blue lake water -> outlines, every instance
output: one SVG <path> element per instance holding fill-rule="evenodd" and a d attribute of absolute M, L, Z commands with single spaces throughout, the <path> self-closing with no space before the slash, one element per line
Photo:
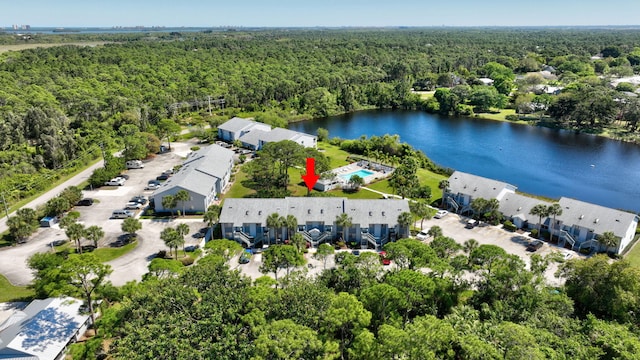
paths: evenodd
<path fill-rule="evenodd" d="M 555 198 L 565 196 L 613 208 L 640 211 L 640 146 L 590 135 L 538 127 L 478 119 L 448 118 L 417 111 L 377 111 L 368 111 L 290 124 L 289 129 L 315 134 L 319 127 L 327 129 L 330 137 L 353 139 L 366 135 L 398 134 L 401 140 L 422 151 L 439 165 L 474 174 L 507 182 L 517 186 L 523 192 Z"/>

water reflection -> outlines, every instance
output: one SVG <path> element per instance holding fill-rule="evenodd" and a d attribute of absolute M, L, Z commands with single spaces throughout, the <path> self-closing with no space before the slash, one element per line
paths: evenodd
<path fill-rule="evenodd" d="M 610 207 L 640 211 L 640 146 L 607 139 L 591 135 L 545 128 L 476 119 L 448 118 L 415 111 L 365 111 L 345 115 L 292 124 L 291 129 L 315 134 L 318 127 L 328 129 L 330 137 L 355 138 L 365 135 L 399 134 L 402 140 L 423 151 L 434 161 L 443 166 L 512 183 L 522 191 L 554 198 L 565 196 Z"/>

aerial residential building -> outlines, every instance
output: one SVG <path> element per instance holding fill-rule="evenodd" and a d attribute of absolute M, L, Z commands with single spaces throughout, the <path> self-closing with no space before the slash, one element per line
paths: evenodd
<path fill-rule="evenodd" d="M 409 212 L 408 200 L 361 200 L 332 197 L 323 198 L 297 197 L 288 197 L 283 199 L 230 198 L 225 200 L 220 218 L 222 237 L 235 240 L 247 247 L 260 246 L 280 242 L 288 239 L 288 230 L 284 226 L 274 230 L 267 226 L 267 218 L 275 213 L 285 218 L 289 215 L 293 215 L 297 221 L 295 232 L 300 233 L 313 247 L 325 242 L 332 242 L 340 240 L 359 244 L 363 248 L 379 248 L 388 242 L 401 237 L 408 237 L 408 229 L 397 224 L 400 213 Z M 337 220 L 343 214 L 352 221 L 350 226 L 343 229 Z"/>
<path fill-rule="evenodd" d="M 209 145 L 189 154 L 179 171 L 171 177 L 159 188 L 152 195 L 156 212 L 163 212 L 181 210 L 184 206 L 185 212 L 204 212 L 218 197 L 225 189 L 229 183 L 234 162 L 233 158 L 234 152 L 217 145 Z M 162 199 L 168 195 L 174 195 L 181 190 L 186 190 L 190 196 L 190 200 L 184 203 L 180 203 L 174 208 L 163 208 Z"/>
<path fill-rule="evenodd" d="M 317 136 L 282 128 L 276 128 L 272 129 L 270 125 L 257 122 L 251 120 L 234 117 L 218 127 L 218 137 L 223 140 L 228 142 L 232 142 L 237 140 L 241 142 L 242 146 L 254 150 L 260 150 L 266 143 L 287 140 L 293 141 L 305 147 L 311 147 L 315 148 L 317 145 Z"/>

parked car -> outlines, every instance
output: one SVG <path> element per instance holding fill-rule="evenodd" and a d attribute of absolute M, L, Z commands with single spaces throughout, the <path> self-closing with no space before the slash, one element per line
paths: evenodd
<path fill-rule="evenodd" d="M 63 245 L 68 242 L 67 241 L 66 239 L 62 239 L 60 240 L 56 240 L 51 242 L 50 245 L 53 246 L 59 246 Z"/>
<path fill-rule="evenodd" d="M 162 173 L 170 176 L 174 174 L 174 170 L 173 169 L 170 169 L 166 170 Z"/>
<path fill-rule="evenodd" d="M 360 251 L 358 250 L 352 250 L 352 254 L 356 256 L 359 256 L 360 255 Z"/>
<path fill-rule="evenodd" d="M 125 180 L 129 180 L 130 176 L 127 174 L 121 174 L 117 177 L 122 178 Z"/>
<path fill-rule="evenodd" d="M 143 204 L 136 202 L 131 201 L 133 202 L 128 202 L 125 207 L 125 209 L 129 210 L 130 209 L 135 209 L 135 210 L 143 208 L 144 206 Z"/>
<path fill-rule="evenodd" d="M 161 185 L 160 181 L 156 180 L 157 179 L 153 179 L 148 181 L 148 185 L 159 185 L 157 186 Z"/>
<path fill-rule="evenodd" d="M 148 201 L 147 197 L 143 195 L 139 195 L 135 196 L 129 201 L 134 202 L 144 205 L 146 205 Z"/>
<path fill-rule="evenodd" d="M 465 226 L 467 229 L 471 229 L 478 225 L 478 221 L 474 219 L 469 219 L 471 220 L 468 220 Z"/>
<path fill-rule="evenodd" d="M 186 246 L 185 248 L 185 252 L 193 252 L 199 249 L 201 247 L 198 245 L 189 245 L 191 246 Z"/>
<path fill-rule="evenodd" d="M 141 160 L 130 160 L 126 162 L 126 165 L 127 169 L 139 169 L 144 168 L 144 165 Z"/>
<path fill-rule="evenodd" d="M 156 177 L 156 180 L 163 181 L 167 180 L 169 177 L 169 175 L 165 174 L 161 174 L 160 176 Z"/>
<path fill-rule="evenodd" d="M 120 209 L 118 210 L 114 210 L 112 213 L 112 218 L 117 219 L 122 219 L 135 216 L 134 215 L 134 213 L 129 210 L 124 209 Z"/>
<path fill-rule="evenodd" d="M 440 219 L 448 215 L 448 211 L 446 210 L 438 210 L 434 216 L 434 218 L 439 219 Z"/>
<path fill-rule="evenodd" d="M 381 261 L 382 264 L 385 265 L 390 265 L 391 263 L 391 259 L 387 258 L 387 253 L 384 251 L 380 251 L 379 254 Z"/>
<path fill-rule="evenodd" d="M 197 232 L 192 235 L 192 237 L 197 239 L 204 238 L 206 234 L 206 233 Z"/>
<path fill-rule="evenodd" d="M 77 204 L 79 206 L 91 206 L 93 204 L 94 200 L 91 198 L 83 198 L 85 199 L 81 199 Z"/>
<path fill-rule="evenodd" d="M 541 248 L 542 247 L 544 243 L 540 240 L 534 240 L 533 242 L 529 243 L 529 244 L 526 248 L 527 251 L 534 252 Z"/>
<path fill-rule="evenodd" d="M 105 182 L 105 185 L 110 186 L 123 186 L 125 182 L 125 179 L 118 177 L 117 177 Z"/>
<path fill-rule="evenodd" d="M 160 186 L 161 185 L 154 184 L 150 184 L 146 186 L 144 190 L 157 190 Z"/>
<path fill-rule="evenodd" d="M 420 231 L 416 236 L 417 239 L 419 240 L 423 240 L 423 241 L 427 239 L 429 235 L 428 235 L 426 231 L 422 230 L 424 231 Z"/>

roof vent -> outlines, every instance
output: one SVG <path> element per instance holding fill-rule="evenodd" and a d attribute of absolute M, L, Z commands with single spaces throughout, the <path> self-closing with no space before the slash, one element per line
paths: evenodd
<path fill-rule="evenodd" d="M 311 214 L 311 209 L 308 209 L 308 214 Z"/>
<path fill-rule="evenodd" d="M 599 218 L 596 218 L 594 221 L 594 223 L 598 223 L 599 222 Z"/>
<path fill-rule="evenodd" d="M 385 216 L 385 211 L 382 211 L 382 216 Z"/>
<path fill-rule="evenodd" d="M 261 215 L 262 213 L 262 212 L 260 209 L 258 212 L 258 215 Z"/>
<path fill-rule="evenodd" d="M 245 214 L 245 215 L 249 215 L 249 211 L 247 210 Z"/>
<path fill-rule="evenodd" d="M 583 219 L 584 217 L 584 215 L 580 215 L 579 219 Z"/>
<path fill-rule="evenodd" d="M 475 186 L 474 191 L 477 191 L 477 187 L 476 188 Z"/>
<path fill-rule="evenodd" d="M 517 211 L 521 211 L 522 209 L 522 207 L 518 207 Z"/>
<path fill-rule="evenodd" d="M 369 211 L 369 216 L 372 216 L 372 211 Z"/>
<path fill-rule="evenodd" d="M 323 208 L 322 210 L 321 208 L 320 213 L 323 214 L 324 212 Z"/>

